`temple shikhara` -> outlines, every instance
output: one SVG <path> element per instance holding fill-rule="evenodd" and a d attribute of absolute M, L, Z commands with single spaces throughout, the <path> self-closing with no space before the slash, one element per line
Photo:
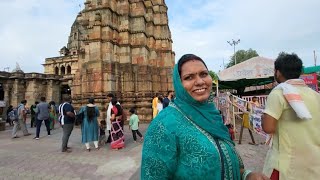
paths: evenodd
<path fill-rule="evenodd" d="M 27 98 L 32 103 L 42 96 L 46 96 L 48 100 L 59 102 L 64 95 L 71 94 L 73 106 L 78 107 L 87 103 L 88 97 L 94 97 L 99 108 L 105 113 L 108 103 L 106 98 L 108 93 L 113 93 L 119 98 L 125 109 L 136 107 L 141 120 L 147 121 L 152 119 L 151 98 L 157 92 L 163 93 L 173 89 L 172 80 L 172 69 L 174 65 L 174 53 L 172 49 L 172 40 L 168 22 L 167 7 L 164 0 L 86 0 L 84 9 L 80 11 L 71 27 L 71 31 L 68 40 L 68 44 L 60 49 L 60 56 L 45 58 L 44 69 L 44 74 L 32 73 L 18 73 L 20 78 L 14 78 L 17 73 L 4 73 L 0 78 L 0 82 L 4 88 L 4 101 L 11 104 Z M 10 99 L 16 97 L 15 93 L 20 95 L 14 102 Z M 11 93 L 5 90 L 11 89 Z"/>

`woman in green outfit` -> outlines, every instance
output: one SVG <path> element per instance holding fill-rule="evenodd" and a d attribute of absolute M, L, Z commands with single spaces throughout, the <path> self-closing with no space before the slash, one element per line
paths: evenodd
<path fill-rule="evenodd" d="M 208 179 L 213 180 L 264 180 L 268 178 L 262 174 L 245 170 L 242 161 L 240 157 L 235 149 L 234 144 L 230 137 L 227 129 L 224 125 L 218 111 L 215 107 L 213 103 L 208 101 L 212 87 L 212 79 L 204 62 L 200 57 L 190 54 L 185 54 L 174 67 L 173 76 L 173 80 L 176 97 L 174 103 L 170 103 L 169 107 L 162 111 L 151 123 L 145 136 L 142 156 L 141 179 L 200 179 L 204 180 Z"/>
<path fill-rule="evenodd" d="M 100 114 L 99 111 L 98 107 L 94 104 L 94 99 L 92 98 L 89 99 L 89 104 L 86 105 L 80 108 L 79 114 L 84 113 L 84 118 L 81 125 L 82 139 L 82 143 L 85 144 L 87 151 L 90 152 L 91 150 L 90 146 L 90 142 L 93 142 L 96 149 L 98 150 L 99 148 L 98 144 L 99 132 L 98 118 Z"/>
<path fill-rule="evenodd" d="M 54 128 L 55 123 L 57 122 L 57 117 L 58 119 L 57 114 L 56 108 L 55 104 L 56 105 L 54 101 L 50 101 L 49 104 L 50 108 L 49 112 L 50 122 L 50 130 L 53 130 Z"/>

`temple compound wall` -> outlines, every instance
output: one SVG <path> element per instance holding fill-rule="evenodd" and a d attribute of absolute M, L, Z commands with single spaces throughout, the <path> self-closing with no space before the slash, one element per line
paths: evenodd
<path fill-rule="evenodd" d="M 11 73 L 2 71 L 0 71 L 0 83 L 1 87 L 0 92 L 0 100 L 3 106 L 1 109 L 2 113 L 0 113 L 0 117 L 3 119 L 6 119 L 5 114 L 6 110 L 9 105 L 16 107 L 19 105 L 22 100 L 27 99 L 27 107 L 30 107 L 36 100 L 39 101 L 42 96 L 46 97 L 48 101 L 52 101 L 59 102 L 61 98 L 60 87 L 60 76 L 56 75 L 43 74 L 35 73 L 24 73 L 20 70 L 21 71 L 16 71 Z"/>
<path fill-rule="evenodd" d="M 60 50 L 60 57 L 46 58 L 44 66 L 46 74 L 50 74 L 61 75 L 61 85 L 70 88 L 73 101 L 73 105 L 77 108 L 87 103 L 88 97 L 94 97 L 101 111 L 105 113 L 108 103 L 106 98 L 108 93 L 115 93 L 126 110 L 132 107 L 136 107 L 141 121 L 150 121 L 152 117 L 151 101 L 152 97 L 155 93 L 161 93 L 165 94 L 169 90 L 173 90 L 172 79 L 172 69 L 174 65 L 174 53 L 172 50 L 172 42 L 171 33 L 168 24 L 167 7 L 164 0 L 86 0 L 84 9 L 78 14 L 71 28 L 71 32 L 68 38 L 68 44 Z M 102 118 L 106 117 L 104 113 Z"/>

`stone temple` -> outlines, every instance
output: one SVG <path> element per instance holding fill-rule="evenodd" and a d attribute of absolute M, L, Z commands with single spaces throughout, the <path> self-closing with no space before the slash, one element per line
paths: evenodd
<path fill-rule="evenodd" d="M 174 65 L 175 54 L 172 50 L 172 42 L 171 33 L 168 24 L 167 7 L 164 0 L 86 0 L 84 9 L 80 11 L 71 27 L 71 31 L 68 40 L 68 44 L 60 50 L 60 56 L 47 58 L 45 59 L 44 68 L 44 74 L 22 74 L 16 78 L 12 75 L 17 73 L 9 73 L 7 79 L 13 81 L 19 81 L 20 92 L 18 88 L 11 92 L 20 94 L 19 99 L 27 98 L 31 99 L 31 104 L 42 96 L 46 96 L 48 100 L 53 100 L 57 102 L 61 102 L 61 98 L 67 94 L 71 94 L 72 98 L 72 102 L 77 109 L 82 105 L 86 104 L 89 97 L 94 97 L 101 112 L 105 112 L 108 104 L 106 97 L 108 93 L 114 93 L 119 99 L 126 110 L 132 107 L 136 107 L 141 121 L 150 121 L 152 117 L 151 103 L 152 97 L 155 93 L 161 93 L 165 94 L 168 90 L 173 90 L 172 79 L 172 69 Z M 28 98 L 23 87 L 29 87 L 30 83 L 38 84 L 29 89 L 37 93 L 29 93 Z M 5 97 L 9 104 L 13 103 L 9 99 L 15 95 Z M 41 86 L 46 86 L 45 90 L 41 90 Z M 103 119 L 106 113 L 103 113 Z M 0 84 L 2 80 L 0 76 Z"/>

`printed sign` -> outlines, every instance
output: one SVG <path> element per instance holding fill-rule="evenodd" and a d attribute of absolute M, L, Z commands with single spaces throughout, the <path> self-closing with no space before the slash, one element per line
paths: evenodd
<path fill-rule="evenodd" d="M 242 79 L 248 79 L 263 78 L 270 77 L 274 76 L 274 61 L 271 59 L 266 58 L 262 57 L 254 57 L 250 59 L 235 65 L 222 71 L 218 73 L 219 79 L 221 81 L 226 81 Z"/>
<path fill-rule="evenodd" d="M 268 134 L 263 131 L 262 126 L 262 116 L 264 112 L 264 106 L 262 106 L 258 107 L 253 104 L 252 105 L 252 110 L 250 114 L 250 120 L 249 125 L 250 123 L 250 129 L 254 131 L 256 133 L 265 137 L 265 144 L 269 146 L 270 148 L 272 145 L 273 136 Z"/>
<path fill-rule="evenodd" d="M 250 124 L 254 131 L 255 132 L 258 134 L 259 134 L 267 138 L 268 135 L 262 130 L 262 126 L 261 124 L 262 120 L 261 118 L 263 114 L 264 110 L 261 108 L 259 108 L 255 106 L 253 106 L 252 109 L 252 113 L 250 115 Z"/>
<path fill-rule="evenodd" d="M 245 111 L 246 111 L 246 107 L 247 101 L 236 96 L 232 96 L 234 97 L 234 101 L 236 105 L 240 110 Z"/>
<path fill-rule="evenodd" d="M 229 108 L 230 104 L 229 104 L 230 102 L 228 93 L 220 93 L 218 98 L 217 101 L 219 105 L 219 107 L 218 105 L 220 111 L 221 111 L 224 118 L 224 124 L 230 124 L 231 120 L 230 110 Z"/>
<path fill-rule="evenodd" d="M 311 74 L 305 74 L 300 76 L 300 79 L 303 79 L 308 86 L 314 90 L 318 92 L 318 85 L 317 74 L 315 73 Z"/>

